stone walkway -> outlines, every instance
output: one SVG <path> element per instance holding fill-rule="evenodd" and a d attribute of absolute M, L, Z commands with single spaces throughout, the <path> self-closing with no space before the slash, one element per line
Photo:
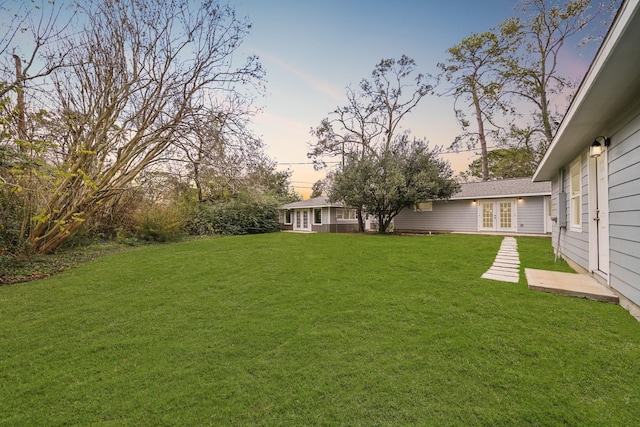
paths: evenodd
<path fill-rule="evenodd" d="M 500 249 L 490 269 L 481 276 L 482 278 L 499 281 L 517 283 L 519 280 L 519 271 L 520 265 L 519 254 L 517 248 L 517 240 L 513 237 L 505 237 L 502 242 Z"/>

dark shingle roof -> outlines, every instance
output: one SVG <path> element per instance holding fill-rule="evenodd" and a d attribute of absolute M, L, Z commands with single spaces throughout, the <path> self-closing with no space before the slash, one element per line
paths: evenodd
<path fill-rule="evenodd" d="M 509 197 L 551 195 L 551 184 L 549 181 L 541 182 L 532 182 L 530 178 L 519 178 L 490 181 L 464 183 L 460 184 L 460 191 L 452 196 L 450 200 L 494 198 Z M 346 207 L 341 203 L 330 203 L 328 197 L 323 196 L 291 203 L 283 205 L 281 209 L 309 208 L 332 207 Z"/>
<path fill-rule="evenodd" d="M 530 178 L 519 178 L 515 179 L 509 179 L 467 183 L 460 184 L 460 191 L 452 196 L 450 200 L 463 199 L 474 199 L 524 196 L 545 195 L 551 195 L 551 184 L 549 181 L 541 182 L 532 182 Z"/>
<path fill-rule="evenodd" d="M 312 198 L 307 200 L 289 203 L 282 206 L 283 209 L 306 208 L 334 207 L 344 207 L 343 203 L 330 203 L 328 197 L 321 196 L 321 197 Z"/>

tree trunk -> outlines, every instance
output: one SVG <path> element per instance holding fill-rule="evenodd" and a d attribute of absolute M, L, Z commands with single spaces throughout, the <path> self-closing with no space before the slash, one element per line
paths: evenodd
<path fill-rule="evenodd" d="M 488 164 L 488 153 L 483 120 L 482 116 L 482 112 L 479 99 L 475 88 L 472 91 L 473 99 L 478 128 L 478 135 L 481 148 L 482 181 L 487 181 L 489 177 Z"/>
<path fill-rule="evenodd" d="M 389 222 L 382 213 L 378 215 L 378 222 L 379 226 L 378 233 L 381 234 L 385 234 L 389 225 Z"/>
<path fill-rule="evenodd" d="M 361 208 L 357 209 L 357 215 L 359 230 L 361 232 L 365 232 L 365 224 L 363 216 L 363 210 L 364 209 Z"/>
<path fill-rule="evenodd" d="M 16 75 L 17 101 L 18 124 L 17 129 L 18 138 L 20 142 L 17 144 L 20 151 L 25 152 L 27 151 L 27 147 L 24 143 L 27 138 L 25 114 L 25 103 L 21 60 L 19 56 L 13 53 L 13 57 L 15 61 Z"/>

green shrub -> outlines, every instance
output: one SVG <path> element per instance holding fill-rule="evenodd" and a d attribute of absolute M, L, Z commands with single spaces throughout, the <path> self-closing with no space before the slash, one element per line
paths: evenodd
<path fill-rule="evenodd" d="M 274 232 L 279 230 L 278 212 L 279 204 L 277 200 L 266 197 L 252 200 L 245 197 L 240 197 L 218 201 L 200 203 L 187 226 L 188 232 L 193 235 L 209 235 L 213 234 L 230 235 L 238 235 Z"/>
<path fill-rule="evenodd" d="M 161 242 L 174 241 L 183 235 L 184 225 L 184 221 L 178 209 L 172 206 L 167 207 L 163 206 L 155 205 L 150 208 L 140 212 L 135 215 L 135 233 L 136 237 L 142 240 Z"/>

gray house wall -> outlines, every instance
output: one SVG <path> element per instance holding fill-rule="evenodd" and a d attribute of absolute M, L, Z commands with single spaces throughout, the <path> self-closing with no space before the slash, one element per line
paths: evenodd
<path fill-rule="evenodd" d="M 611 136 L 611 146 L 607 149 L 609 208 L 609 285 L 637 305 L 640 305 L 640 106 L 635 108 L 631 119 Z M 588 173 L 588 154 L 586 150 L 581 156 L 582 172 L 582 232 L 572 231 L 569 226 L 561 231 L 560 244 L 560 253 L 589 272 L 589 236 Z M 552 215 L 557 215 L 558 194 L 560 179 L 559 175 L 552 180 Z M 564 190 L 568 196 L 570 189 L 570 164 L 564 167 Z M 552 243 L 556 248 L 559 227 L 554 222 Z M 570 223 L 570 199 L 567 195 L 567 223 Z"/>
<path fill-rule="evenodd" d="M 478 203 L 471 200 L 434 201 L 432 211 L 416 212 L 410 209 L 403 209 L 394 219 L 394 230 L 398 232 L 423 232 L 427 231 L 440 232 L 478 232 Z M 516 198 L 503 198 L 499 200 L 516 200 L 516 229 L 518 233 L 543 234 L 545 217 L 544 204 L 544 196 L 537 196 L 533 197 L 522 197 L 521 201 Z"/>
<path fill-rule="evenodd" d="M 427 231 L 442 232 L 450 232 L 454 231 L 467 232 L 473 232 L 477 231 L 477 208 L 471 200 L 434 201 L 432 211 L 416 212 L 410 209 L 403 209 L 394 219 L 394 231 L 403 232 L 423 232 Z"/>
<path fill-rule="evenodd" d="M 609 189 L 610 255 L 610 285 L 636 304 L 640 305 L 640 106 L 636 106 L 628 123 L 612 136 L 612 144 L 608 151 Z"/>
<path fill-rule="evenodd" d="M 588 195 L 588 152 L 586 151 L 580 155 L 581 169 L 581 193 L 582 197 L 581 202 L 581 231 L 575 231 L 571 229 L 570 222 L 570 206 L 571 202 L 570 197 L 570 168 L 575 159 L 572 160 L 570 164 L 566 165 L 563 170 L 564 179 L 559 187 L 560 177 L 556 176 L 552 182 L 553 201 L 552 212 L 552 216 L 559 216 L 557 207 L 558 199 L 558 192 L 560 188 L 567 194 L 565 207 L 567 227 L 561 230 L 560 243 L 560 252 L 584 269 L 589 270 L 589 260 Z M 558 240 L 558 232 L 559 228 L 556 222 L 553 227 L 552 245 L 556 247 Z"/>
<path fill-rule="evenodd" d="M 517 210 L 517 233 L 538 234 L 545 234 L 544 224 L 546 215 L 543 196 L 537 197 L 524 197 L 516 202 Z"/>
<path fill-rule="evenodd" d="M 295 221 L 295 211 L 308 211 L 310 223 L 311 231 L 318 232 L 330 232 L 347 233 L 355 231 L 358 231 L 358 220 L 336 220 L 336 214 L 337 208 L 333 207 L 321 207 L 322 211 L 321 219 L 323 224 L 314 224 L 314 210 L 318 208 L 291 208 L 292 216 L 292 224 L 284 224 L 285 215 L 285 211 L 281 209 L 279 216 L 280 230 L 285 231 L 291 231 L 294 229 L 293 225 L 293 221 Z"/>

